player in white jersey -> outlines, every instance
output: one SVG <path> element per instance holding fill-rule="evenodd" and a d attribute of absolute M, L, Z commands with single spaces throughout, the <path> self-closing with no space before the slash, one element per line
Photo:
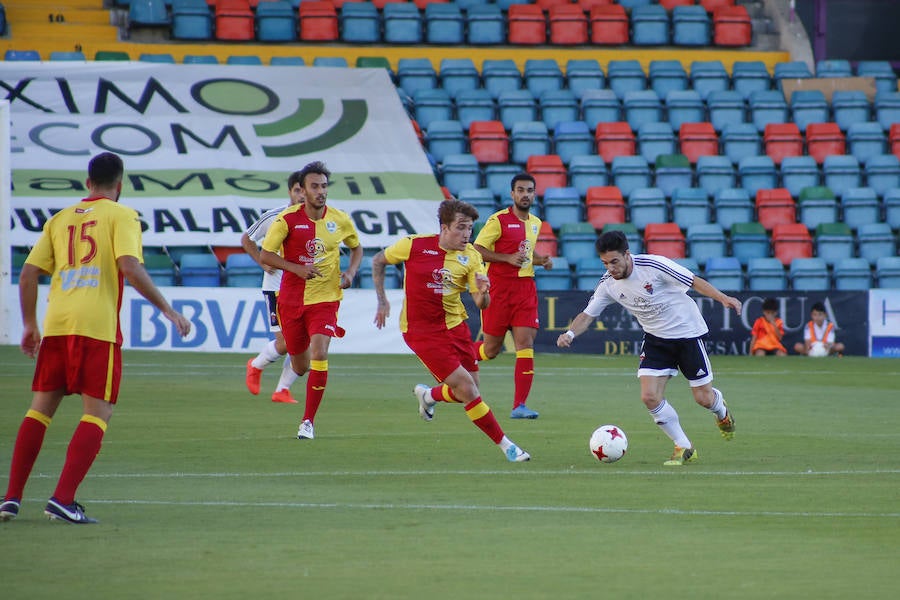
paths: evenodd
<path fill-rule="evenodd" d="M 680 370 L 689 381 L 695 401 L 713 413 L 722 436 L 727 440 L 734 438 L 734 418 L 725 403 L 721 392 L 712 386 L 713 375 L 704 342 L 708 327 L 695 301 L 686 295 L 689 288 L 741 313 L 741 301 L 721 292 L 709 283 L 673 261 L 661 256 L 630 253 L 627 239 L 622 231 L 610 231 L 601 235 L 597 242 L 597 251 L 607 270 L 600 280 L 584 311 L 573 319 L 570 329 L 558 337 L 557 344 L 561 348 L 569 347 L 576 336 L 586 331 L 607 306 L 615 302 L 625 307 L 637 320 L 644 331 L 638 373 L 641 386 L 641 398 L 655 422 L 675 444 L 674 454 L 664 465 L 676 466 L 696 460 L 699 455 L 681 427 L 677 413 L 664 396 L 666 382 Z"/>
<path fill-rule="evenodd" d="M 281 330 L 277 314 L 277 294 L 280 288 L 282 271 L 261 263 L 258 248 L 270 227 L 280 213 L 287 208 L 303 201 L 304 195 L 298 171 L 291 174 L 288 179 L 290 203 L 267 211 L 245 231 L 241 238 L 241 244 L 244 250 L 260 265 L 264 272 L 261 289 L 267 304 L 269 317 L 269 328 L 276 338 L 267 343 L 257 356 L 248 360 L 246 368 L 246 384 L 249 391 L 255 395 L 259 393 L 262 372 L 265 367 L 287 355 L 287 348 Z M 282 372 L 272 398 L 272 402 L 289 403 L 296 403 L 290 392 L 290 386 L 299 377 L 291 367 L 290 360 L 286 358 L 283 364 Z"/>

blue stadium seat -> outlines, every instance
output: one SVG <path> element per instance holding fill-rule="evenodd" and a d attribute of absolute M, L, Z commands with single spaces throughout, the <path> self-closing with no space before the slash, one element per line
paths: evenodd
<path fill-rule="evenodd" d="M 754 125 L 747 123 L 731 123 L 726 125 L 721 135 L 722 151 L 725 156 L 734 164 L 738 164 L 747 157 L 757 156 L 761 154 L 761 138 L 759 133 Z"/>
<path fill-rule="evenodd" d="M 467 36 L 466 40 L 469 45 L 483 46 L 488 45 L 503 45 L 506 40 L 506 20 L 500 7 L 494 4 L 483 4 L 479 1 L 476 5 L 467 7 L 462 6 L 466 11 Z"/>
<path fill-rule="evenodd" d="M 298 38 L 296 13 L 289 2 L 285 0 L 260 2 L 257 6 L 255 14 L 256 34 L 257 41 L 272 42 L 287 42 L 294 41 Z"/>
<path fill-rule="evenodd" d="M 639 146 L 639 152 L 651 165 L 655 165 L 657 156 L 663 154 L 671 154 L 675 153 L 676 138 L 671 125 L 667 122 L 663 121 L 645 121 L 638 126 L 637 131 L 637 139 Z M 689 164 L 688 162 L 688 173 L 690 173 Z"/>
<path fill-rule="evenodd" d="M 814 78 L 805 62 L 797 61 L 784 62 L 776 63 L 773 76 L 774 88 L 779 91 L 783 90 L 780 82 L 784 79 L 791 79 Z"/>
<path fill-rule="evenodd" d="M 723 228 L 730 231 L 734 223 L 748 223 L 754 221 L 754 205 L 747 191 L 742 188 L 722 188 L 715 193 L 713 204 L 716 217 L 715 222 L 719 223 Z"/>
<path fill-rule="evenodd" d="M 795 90 L 790 97 L 790 104 L 792 119 L 801 131 L 805 131 L 808 124 L 813 123 L 823 123 L 828 121 L 829 111 L 828 105 L 824 93 L 819 90 Z"/>
<path fill-rule="evenodd" d="M 669 28 L 669 16 L 666 10 L 662 6 L 650 4 L 636 7 L 631 10 L 630 17 L 632 29 L 632 43 L 637 46 L 645 46 L 650 45 L 657 46 L 669 44 L 670 39 Z"/>
<path fill-rule="evenodd" d="M 649 164 L 642 156 L 616 156 L 613 160 L 611 166 L 611 172 L 614 185 L 618 186 L 624 197 L 629 197 L 633 189 L 650 187 L 651 183 L 651 173 Z"/>
<path fill-rule="evenodd" d="M 144 257 L 144 267 L 156 286 L 175 286 L 177 282 L 177 272 L 176 267 L 168 255 L 161 253 L 158 254 L 149 252 L 145 250 Z M 262 269 L 254 262 L 259 279 L 258 288 L 261 283 Z M 15 269 L 16 261 L 14 256 L 13 264 Z M 21 259 L 23 263 L 27 253 Z"/>
<path fill-rule="evenodd" d="M 457 118 L 463 125 L 464 129 L 468 130 L 472 122 L 477 121 L 492 121 L 496 119 L 497 115 L 497 109 L 495 101 L 489 91 L 481 88 L 472 90 L 464 90 L 459 92 L 455 99 Z"/>
<path fill-rule="evenodd" d="M 656 92 L 659 98 L 665 98 L 668 93 L 672 91 L 682 91 L 688 89 L 688 77 L 684 68 L 679 60 L 661 60 L 657 59 L 650 61 L 649 70 L 649 75 L 650 89 Z"/>
<path fill-rule="evenodd" d="M 735 61 L 732 68 L 732 81 L 734 91 L 741 95 L 744 100 L 748 99 L 753 92 L 772 89 L 772 79 L 765 65 L 762 61 Z"/>
<path fill-rule="evenodd" d="M 900 160 L 895 154 L 884 154 L 870 157 L 865 163 L 865 172 L 867 184 L 869 187 L 873 188 L 878 196 L 883 196 L 889 189 L 900 188 Z"/>
<path fill-rule="evenodd" d="M 791 262 L 789 268 L 789 275 L 792 289 L 800 291 L 828 291 L 831 287 L 830 278 L 826 262 L 820 258 L 816 257 L 808 258 L 794 258 Z"/>
<path fill-rule="evenodd" d="M 869 187 L 851 188 L 847 189 L 841 199 L 842 221 L 855 230 L 862 225 L 879 222 L 881 214 L 881 208 L 878 197 L 874 189 Z"/>
<path fill-rule="evenodd" d="M 854 157 L 850 155 L 829 155 L 825 157 L 823 165 L 823 181 L 825 186 L 829 188 L 838 196 L 842 196 L 845 190 L 851 188 L 861 186 L 861 169 L 858 160 Z"/>
<path fill-rule="evenodd" d="M 614 91 L 607 89 L 599 89 L 597 90 L 586 90 L 581 97 L 581 105 L 584 120 L 592 131 L 596 129 L 598 123 L 605 122 L 620 122 L 622 119 L 622 108 L 621 103 Z"/>
<path fill-rule="evenodd" d="M 471 58 L 443 58 L 440 62 L 440 77 L 441 87 L 448 92 L 451 97 L 456 98 L 460 92 L 465 91 L 474 90 L 480 87 L 480 76 L 474 62 Z M 440 6 L 438 5 L 428 5 L 431 6 Z"/>
<path fill-rule="evenodd" d="M 834 290 L 845 291 L 857 290 L 861 291 L 870 289 L 872 286 L 872 274 L 870 265 L 864 258 L 846 258 L 837 261 L 834 266 L 833 273 Z"/>
<path fill-rule="evenodd" d="M 481 173 L 477 159 L 474 155 L 466 153 L 446 154 L 442 159 L 441 169 L 443 185 L 454 195 L 458 195 L 461 190 L 477 188 L 481 185 Z"/>
<path fill-rule="evenodd" d="M 479 220 L 484 221 L 498 209 L 496 199 L 492 191 L 487 188 L 471 188 L 460 190 L 457 196 L 459 200 L 469 203 L 477 209 L 479 213 Z"/>
<path fill-rule="evenodd" d="M 40 61 L 41 59 L 40 53 L 36 50 L 19 50 L 7 49 L 4 54 L 4 61 Z"/>
<path fill-rule="evenodd" d="M 694 275 L 698 276 L 702 276 L 702 269 L 700 265 L 694 258 L 690 257 L 685 257 L 683 258 L 674 258 L 673 261 L 691 271 Z"/>
<path fill-rule="evenodd" d="M 863 77 L 874 77 L 876 81 L 876 92 L 887 91 L 889 92 L 898 90 L 898 81 L 896 73 L 888 61 L 859 61 L 857 65 L 857 75 Z"/>
<path fill-rule="evenodd" d="M 629 124 L 633 131 L 637 131 L 642 123 L 649 122 L 654 122 L 662 120 L 662 105 L 659 98 L 653 90 L 638 90 L 626 92 L 624 96 L 623 103 L 625 119 Z"/>
<path fill-rule="evenodd" d="M 577 99 L 571 91 L 566 89 L 558 89 L 554 90 L 546 90 L 540 96 L 539 104 L 541 112 L 541 118 L 549 130 L 554 130 L 558 122 L 565 121 L 577 121 L 580 116 L 580 110 Z"/>
<path fill-rule="evenodd" d="M 607 169 L 604 160 L 598 155 L 592 153 L 585 155 L 576 155 L 571 158 L 568 164 L 569 183 L 578 191 L 580 198 L 586 198 L 588 188 L 592 187 L 605 186 L 608 184 L 608 178 Z"/>
<path fill-rule="evenodd" d="M 896 256 L 882 256 L 877 259 L 875 267 L 875 274 L 879 288 L 900 288 L 900 257 Z"/>
<path fill-rule="evenodd" d="M 596 256 L 580 258 L 575 266 L 574 280 L 574 289 L 581 291 L 593 291 L 596 287 L 601 277 L 605 274 L 607 270 L 600 258 Z"/>
<path fill-rule="evenodd" d="M 776 258 L 764 257 L 766 258 L 749 258 L 747 265 L 747 279 L 749 291 L 782 291 L 787 289 L 787 283 L 785 270 L 780 260 Z"/>
<path fill-rule="evenodd" d="M 833 265 L 837 260 L 852 257 L 854 253 L 854 237 L 850 227 L 843 223 L 831 222 L 833 223 L 820 223 L 815 229 L 814 241 L 816 256 L 829 265 Z"/>
<path fill-rule="evenodd" d="M 175 60 L 171 53 L 142 53 L 138 60 L 142 62 L 148 62 L 160 64 L 175 64 Z"/>
<path fill-rule="evenodd" d="M 788 156 L 783 158 L 780 167 L 782 182 L 782 187 L 788 189 L 792 197 L 797 198 L 803 188 L 817 186 L 819 185 L 819 171 L 818 166 L 814 158 L 805 154 L 804 156 Z"/>
<path fill-rule="evenodd" d="M 545 155 L 550 154 L 551 147 L 549 130 L 542 121 L 518 121 L 512 124 L 510 136 L 511 148 L 511 159 L 513 163 L 526 164 L 530 155 Z"/>
<path fill-rule="evenodd" d="M 711 206 L 706 192 L 701 188 L 676 188 L 672 194 L 672 221 L 684 230 L 696 224 L 706 224 L 711 222 Z"/>
<path fill-rule="evenodd" d="M 770 241 L 763 225 L 757 222 L 738 222 L 732 224 L 731 233 L 732 254 L 740 260 L 741 264 L 748 265 L 750 260 L 756 258 L 766 258 L 770 256 Z"/>
<path fill-rule="evenodd" d="M 764 131 L 766 125 L 772 123 L 786 123 L 788 120 L 788 106 L 781 91 L 770 90 L 768 91 L 759 91 L 751 93 L 749 101 L 749 108 L 751 121 L 760 132 Z"/>
<path fill-rule="evenodd" d="M 717 223 L 696 223 L 687 227 L 686 239 L 688 248 L 688 255 L 695 260 L 702 266 L 706 265 L 710 258 L 726 256 L 726 237 L 722 226 Z M 673 202 L 673 212 L 675 207 Z"/>
<path fill-rule="evenodd" d="M 437 74 L 430 60 L 425 58 L 400 58 L 398 61 L 397 76 L 398 80 L 398 86 L 402 88 L 406 94 L 413 95 L 417 89 L 432 89 L 437 87 Z M 388 4 L 385 9 L 392 6 L 407 6 L 403 4 Z"/>
<path fill-rule="evenodd" d="M 205 0 L 181 0 L 172 4 L 172 21 L 171 38 L 178 40 L 210 40 L 213 36 L 213 15 Z M 296 34 L 291 39 L 296 39 Z M 287 8 L 290 12 L 290 4 Z"/>
<path fill-rule="evenodd" d="M 382 8 L 383 26 L 383 37 L 385 42 L 389 44 L 418 44 L 423 41 L 422 24 L 422 16 L 417 6 L 412 3 L 389 3 Z"/>
<path fill-rule="evenodd" d="M 561 228 L 564 224 L 581 222 L 583 218 L 583 204 L 577 190 L 573 187 L 548 187 L 545 191 L 543 198 L 543 218 L 554 228 Z M 572 258 L 564 249 L 564 255 L 573 263 Z M 561 236 L 560 242 L 565 243 Z"/>
<path fill-rule="evenodd" d="M 535 280 L 536 286 L 539 291 L 545 291 L 568 290 L 572 288 L 572 275 L 568 261 L 565 257 L 553 257 L 552 265 L 554 267 L 550 270 L 541 268 L 535 269 Z"/>
<path fill-rule="evenodd" d="M 349 61 L 344 56 L 316 56 L 313 60 L 313 66 L 323 67 L 344 68 L 349 68 Z"/>
<path fill-rule="evenodd" d="M 812 230 L 821 224 L 826 223 L 833 223 L 837 221 L 838 213 L 838 203 L 836 198 L 816 197 L 812 197 L 804 198 L 802 194 L 797 204 L 798 208 L 798 221 L 802 223 Z"/>
<path fill-rule="evenodd" d="M 560 225 L 558 237 L 561 249 L 560 250 L 561 255 L 571 264 L 575 264 L 579 259 L 596 256 L 596 250 L 595 246 L 597 237 L 597 233 L 589 223 L 583 222 L 567 222 Z"/>
<path fill-rule="evenodd" d="M 440 87 L 433 89 L 419 89 L 414 92 L 413 97 L 415 113 L 415 118 L 420 127 L 427 130 L 432 122 L 440 120 L 451 120 L 453 117 L 453 102 L 448 92 Z"/>
<path fill-rule="evenodd" d="M 457 45 L 463 44 L 465 40 L 465 22 L 461 9 L 454 3 L 428 3 L 425 7 L 424 13 L 425 41 L 432 44 Z"/>
<path fill-rule="evenodd" d="M 702 6 L 679 6 L 672 8 L 672 43 L 677 46 L 690 46 L 703 47 L 710 45 L 711 24 L 710 17 Z"/>
<path fill-rule="evenodd" d="M 775 165 L 771 158 L 765 155 L 758 155 L 756 156 L 748 156 L 740 160 L 738 168 L 741 179 L 741 186 L 749 191 L 751 196 L 755 197 L 757 191 L 761 189 L 772 189 L 777 187 L 777 175 Z"/>
<path fill-rule="evenodd" d="M 889 223 L 879 223 L 864 224 L 860 225 L 857 232 L 857 237 L 859 248 L 859 257 L 866 260 L 870 265 L 874 265 L 878 257 L 893 255 L 896 251 L 896 244 L 894 236 Z"/>
<path fill-rule="evenodd" d="M 226 64 L 231 65 L 248 65 L 252 66 L 263 65 L 261 57 L 254 55 L 229 55 L 226 59 Z"/>
<path fill-rule="evenodd" d="M 269 64 L 273 66 L 304 66 L 306 63 L 302 56 L 271 56 Z M 357 66 L 361 66 L 358 63 Z"/>
<path fill-rule="evenodd" d="M 224 272 L 225 284 L 228 287 L 243 287 L 258 288 L 262 285 L 263 270 L 249 254 L 241 253 L 227 255 Z"/>
<path fill-rule="evenodd" d="M 504 200 L 510 198 L 510 187 L 512 179 L 518 173 L 523 171 L 523 167 L 515 164 L 489 164 L 484 167 L 484 179 L 485 187 L 491 190 L 497 200 Z"/>
<path fill-rule="evenodd" d="M 525 88 L 529 90 L 535 98 L 541 98 L 544 92 L 551 90 L 561 90 L 564 86 L 564 77 L 563 73 L 555 59 L 526 59 L 524 67 L 524 78 Z"/>
<path fill-rule="evenodd" d="M 834 120 L 842 131 L 848 131 L 850 126 L 854 123 L 868 122 L 871 115 L 871 104 L 868 100 L 865 93 L 859 90 L 835 90 L 832 95 L 832 105 Z"/>
<path fill-rule="evenodd" d="M 690 67 L 690 72 L 691 88 L 699 94 L 704 100 L 711 91 L 724 91 L 729 89 L 730 85 L 730 78 L 723 64 L 720 60 L 710 60 L 706 61 L 692 61 Z"/>
<path fill-rule="evenodd" d="M 883 199 L 885 222 L 895 229 L 900 229 L 900 188 L 894 188 L 885 192 Z"/>
<path fill-rule="evenodd" d="M 706 99 L 709 116 L 709 120 L 713 125 L 717 132 L 723 132 L 729 125 L 742 124 L 746 122 L 746 112 L 744 99 L 739 92 L 730 90 L 720 91 L 709 91 Z"/>
<path fill-rule="evenodd" d="M 629 221 L 640 230 L 644 230 L 649 223 L 664 223 L 669 221 L 668 212 L 668 205 L 663 191 L 658 188 L 640 187 L 629 191 L 627 206 L 630 214 Z"/>
<path fill-rule="evenodd" d="M 182 64 L 219 64 L 218 56 L 212 55 L 201 55 L 185 54 L 182 60 Z"/>
<path fill-rule="evenodd" d="M 466 152 L 467 139 L 461 123 L 456 120 L 436 120 L 431 123 L 426 133 L 427 149 L 437 162 L 443 162 L 445 156 L 452 154 L 461 154 Z"/>
<path fill-rule="evenodd" d="M 707 120 L 705 114 L 705 107 L 700 94 L 694 90 L 672 90 L 665 95 L 665 103 L 669 122 L 674 130 L 678 131 L 683 123 L 699 123 Z"/>
<path fill-rule="evenodd" d="M 128 24 L 129 28 L 140 27 L 147 27 L 168 26 L 170 22 L 166 4 L 164 0 L 131 0 L 128 12 Z"/>
<path fill-rule="evenodd" d="M 645 90 L 647 87 L 647 78 L 640 64 L 637 60 L 610 60 L 607 67 L 607 77 L 609 89 L 613 90 L 618 98 L 622 99 L 627 91 L 632 91 Z"/>
<path fill-rule="evenodd" d="M 380 42 L 382 38 L 382 29 L 381 16 L 374 4 L 367 2 L 345 2 L 340 11 L 341 33 L 341 41 L 352 43 L 373 43 Z"/>
<path fill-rule="evenodd" d="M 86 57 L 82 51 L 51 51 L 49 57 L 50 61 L 86 61 Z"/>
<path fill-rule="evenodd" d="M 499 119 L 503 124 L 505 129 L 511 130 L 515 123 L 525 121 L 537 121 L 537 102 L 530 91 L 522 89 L 511 89 L 501 92 L 498 98 L 498 113 Z"/>
<path fill-rule="evenodd" d="M 655 178 L 655 185 L 662 190 L 666 197 L 671 197 L 674 189 L 691 187 L 693 177 L 688 157 L 682 154 L 668 153 L 657 155 L 656 159 Z"/>
<path fill-rule="evenodd" d="M 894 91 L 886 91 L 876 93 L 874 104 L 874 111 L 877 120 L 885 131 L 889 130 L 892 124 L 900 122 L 900 92 Z"/>
<path fill-rule="evenodd" d="M 605 78 L 599 63 L 596 59 L 569 59 L 566 64 L 566 71 L 565 73 L 568 89 L 580 99 L 586 90 L 595 90 L 604 88 Z"/>
<path fill-rule="evenodd" d="M 490 92 L 494 98 L 498 98 L 502 92 L 509 90 L 519 90 L 522 86 L 522 75 L 515 63 L 512 59 L 485 59 L 482 64 L 482 68 L 481 72 L 484 88 Z"/>
<path fill-rule="evenodd" d="M 555 154 L 559 155 L 564 164 L 568 165 L 573 157 L 589 155 L 593 152 L 594 139 L 586 122 L 575 120 L 571 121 L 562 121 L 557 123 L 553 135 L 554 148 Z"/>
<path fill-rule="evenodd" d="M 717 257 L 709 257 L 706 263 L 705 270 L 705 279 L 714 286 L 720 290 L 727 291 L 742 291 L 744 287 L 742 266 L 739 260 L 732 256 L 719 256 Z"/>
<path fill-rule="evenodd" d="M 618 0 L 617 4 L 621 5 L 624 8 L 629 11 L 639 7 L 649 6 L 649 5 L 653 4 L 654 0 Z"/>
<path fill-rule="evenodd" d="M 734 168 L 729 158 L 725 156 L 718 155 L 716 156 L 700 156 L 697 161 L 696 168 L 698 186 L 705 190 L 709 194 L 715 196 L 721 189 L 729 189 L 735 187 L 736 179 Z"/>
<path fill-rule="evenodd" d="M 887 140 L 885 133 L 879 124 L 875 122 L 857 122 L 849 125 L 846 134 L 848 153 L 856 157 L 859 162 L 864 164 L 870 157 L 880 155 L 884 153 Z"/>
<path fill-rule="evenodd" d="M 188 287 L 219 287 L 221 278 L 221 268 L 215 255 L 211 253 L 196 254 L 188 253 L 181 256 L 179 261 L 180 269 L 181 285 Z"/>
<path fill-rule="evenodd" d="M 815 77 L 820 78 L 851 77 L 853 74 L 849 60 L 839 59 L 818 60 L 815 65 L 816 69 Z"/>
<path fill-rule="evenodd" d="M 636 254 L 643 252 L 643 239 L 634 224 L 628 222 L 626 223 L 608 223 L 603 226 L 602 233 L 613 230 L 618 230 L 624 233 L 628 242 L 631 253 Z"/>

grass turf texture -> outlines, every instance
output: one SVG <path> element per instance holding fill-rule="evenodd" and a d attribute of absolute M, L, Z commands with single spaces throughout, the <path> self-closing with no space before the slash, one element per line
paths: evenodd
<path fill-rule="evenodd" d="M 68 397 L 50 427 L 17 520 L 0 525 L 3 554 L 2 598 L 326 598 L 615 598 L 887 598 L 897 593 L 894 570 L 900 546 L 900 362 L 849 357 L 837 359 L 713 357 L 718 383 L 736 416 L 737 434 L 733 442 L 722 441 L 709 413 L 694 404 L 682 377 L 670 382 L 668 395 L 700 454 L 700 462 L 679 468 L 661 466 L 672 447 L 640 404 L 635 357 L 606 358 L 562 353 L 536 356 L 537 375 L 529 405 L 542 413 L 538 421 L 510 420 L 513 356 L 506 354 L 482 366 L 482 391 L 509 436 L 532 454 L 531 463 L 512 464 L 467 420 L 460 406 L 439 404 L 434 423 L 419 420 L 411 387 L 429 378 L 412 356 L 331 355 L 329 385 L 317 421 L 314 442 L 294 438 L 301 417 L 304 379 L 294 385 L 300 406 L 270 403 L 278 365 L 265 371 L 261 396 L 247 394 L 243 381 L 246 356 L 126 351 L 122 395 L 100 453 L 77 497 L 100 525 L 76 526 L 48 522 L 41 511 L 55 484 L 68 441 L 80 413 L 80 401 Z M 30 398 L 32 362 L 11 346 L 0 348 L 0 485 L 5 489 L 13 440 Z M 587 450 L 592 429 L 607 422 L 622 426 L 630 441 L 629 453 L 616 464 L 600 464 Z"/>

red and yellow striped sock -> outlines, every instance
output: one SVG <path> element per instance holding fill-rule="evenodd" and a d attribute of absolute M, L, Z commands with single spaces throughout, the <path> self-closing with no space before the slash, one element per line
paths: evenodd
<path fill-rule="evenodd" d="M 531 348 L 516 351 L 516 357 L 514 375 L 514 399 L 513 408 L 525 404 L 533 384 L 534 374 L 534 350 Z"/>
<path fill-rule="evenodd" d="M 479 341 L 474 343 L 474 350 L 477 361 L 483 361 L 492 360 L 486 354 L 484 350 L 484 341 Z"/>
<path fill-rule="evenodd" d="M 466 413 L 470 420 L 490 438 L 495 444 L 499 444 L 504 437 L 504 433 L 488 405 L 482 401 L 481 396 L 474 400 L 465 406 Z"/>
<path fill-rule="evenodd" d="M 449 385 L 445 384 L 440 384 L 431 388 L 430 396 L 435 402 L 462 403 L 453 393 Z"/>
<path fill-rule="evenodd" d="M 61 473 L 59 481 L 53 495 L 60 503 L 68 505 L 73 503 L 77 489 L 88 472 L 101 448 L 102 440 L 108 424 L 98 417 L 84 414 L 81 418 L 69 444 L 65 463 Z"/>
<path fill-rule="evenodd" d="M 312 360 L 310 363 L 310 369 L 307 380 L 305 410 L 303 419 L 313 422 L 324 395 L 328 376 L 328 360 Z"/>
<path fill-rule="evenodd" d="M 24 488 L 43 443 L 44 437 L 52 418 L 31 408 L 26 414 L 19 428 L 13 451 L 8 486 L 5 499 L 22 499 Z"/>

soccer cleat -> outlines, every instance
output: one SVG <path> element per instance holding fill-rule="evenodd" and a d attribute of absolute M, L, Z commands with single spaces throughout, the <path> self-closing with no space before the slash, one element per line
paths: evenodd
<path fill-rule="evenodd" d="M 720 420 L 716 420 L 718 427 L 723 438 L 727 441 L 733 440 L 735 429 L 735 424 L 733 416 L 726 406 L 726 414 L 724 418 Z"/>
<path fill-rule="evenodd" d="M 521 404 L 513 409 L 511 413 L 510 418 L 515 419 L 535 419 L 539 417 L 539 413 L 529 408 L 524 404 Z"/>
<path fill-rule="evenodd" d="M 275 391 L 272 396 L 272 402 L 281 403 L 296 404 L 297 402 L 292 396 L 289 389 L 285 388 L 285 389 Z"/>
<path fill-rule="evenodd" d="M 297 435 L 297 439 L 307 439 L 311 440 L 315 438 L 313 424 L 310 420 L 306 419 L 300 424 Z"/>
<path fill-rule="evenodd" d="M 97 523 L 97 520 L 87 517 L 84 513 L 84 507 L 77 502 L 67 505 L 61 503 L 51 496 L 45 508 L 45 514 L 52 520 L 60 520 L 75 524 L 88 524 Z"/>
<path fill-rule="evenodd" d="M 435 402 L 430 396 L 430 387 L 424 384 L 417 384 L 414 389 L 414 394 L 418 401 L 419 410 L 419 414 L 424 421 L 429 422 L 433 419 Z"/>
<path fill-rule="evenodd" d="M 260 391 L 260 385 L 262 370 L 254 367 L 252 363 L 253 359 L 252 358 L 248 360 L 246 368 L 246 380 L 245 378 L 247 389 L 254 395 L 258 395 Z"/>
<path fill-rule="evenodd" d="M 676 445 L 674 451 L 670 459 L 664 462 L 664 466 L 681 466 L 686 463 L 693 462 L 698 459 L 698 454 L 694 448 L 681 448 Z"/>
<path fill-rule="evenodd" d="M 531 457 L 528 453 L 520 448 L 513 443 L 505 452 L 507 459 L 511 462 L 522 462 L 529 461 Z"/>
<path fill-rule="evenodd" d="M 0 521 L 8 521 L 14 519 L 18 514 L 20 505 L 20 501 L 16 499 L 9 499 L 0 503 Z"/>

